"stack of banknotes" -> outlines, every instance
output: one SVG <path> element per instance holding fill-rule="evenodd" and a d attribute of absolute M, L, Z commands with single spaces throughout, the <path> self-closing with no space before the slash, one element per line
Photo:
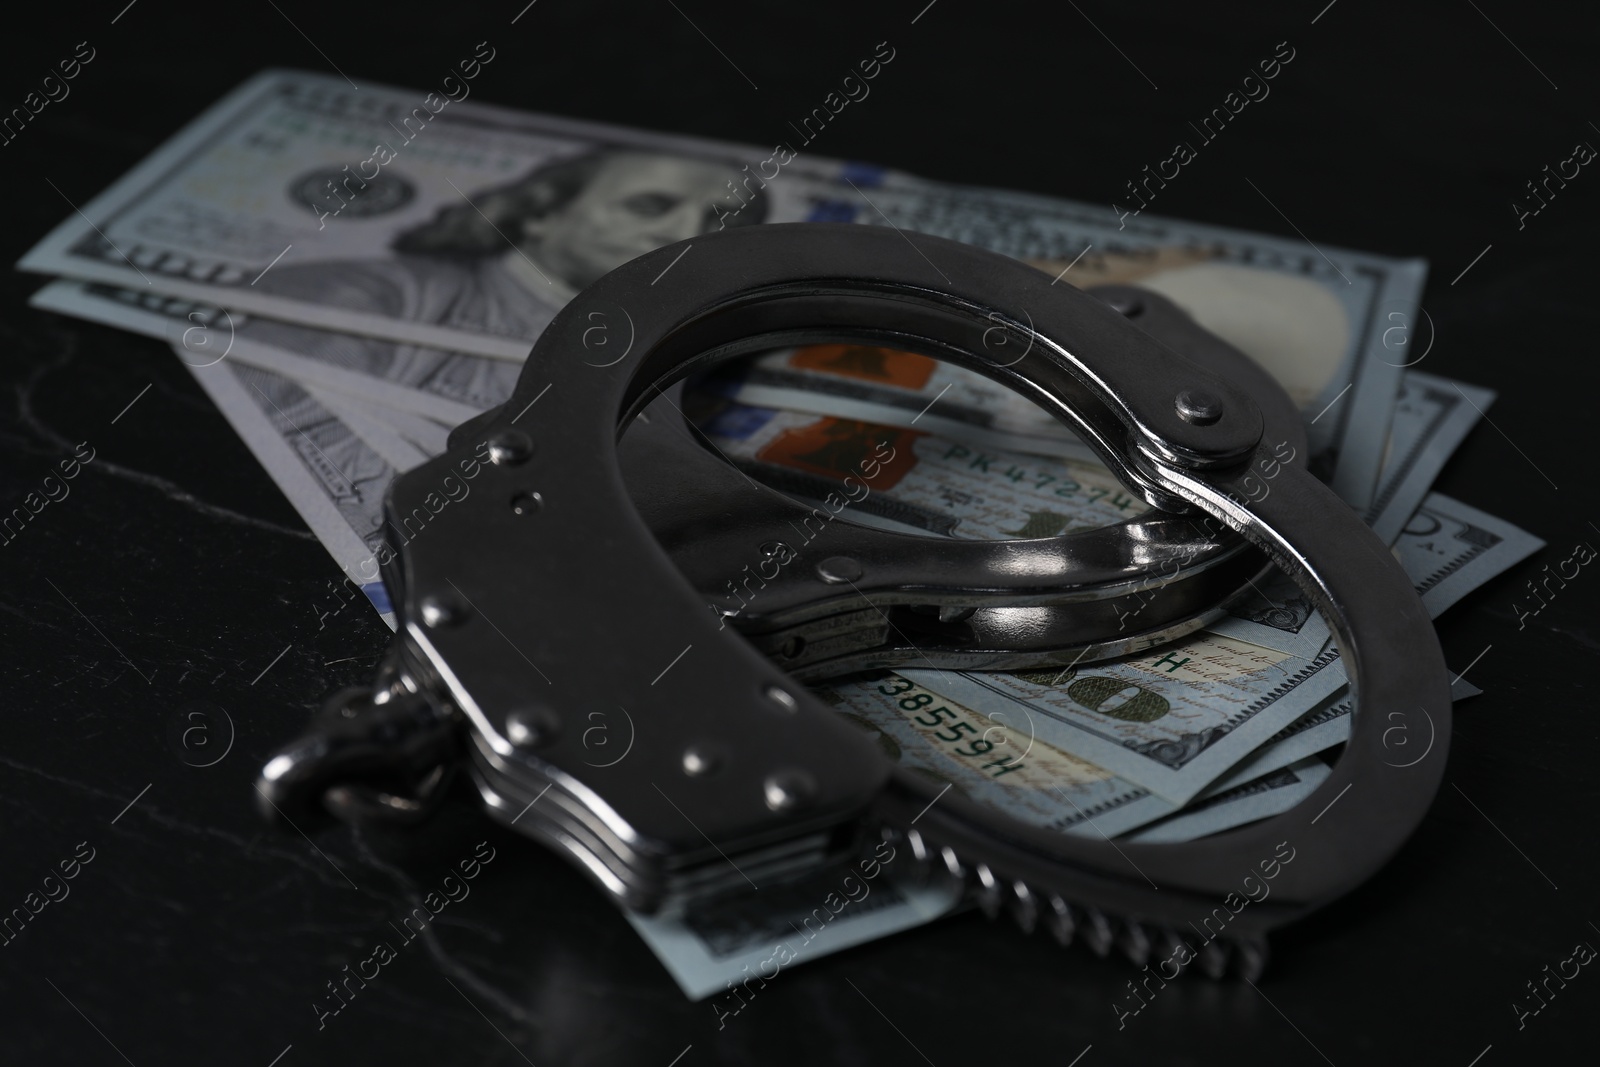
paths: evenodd
<path fill-rule="evenodd" d="M 1423 371 L 1433 337 L 1419 306 L 1426 263 L 1143 214 L 1123 220 L 1108 206 L 940 182 L 814 154 L 787 127 L 771 134 L 785 151 L 601 125 L 306 73 L 268 70 L 214 105 L 101 195 L 74 208 L 18 265 L 55 278 L 32 298 L 36 306 L 167 341 L 375 610 L 394 625 L 374 556 L 383 538 L 382 495 L 395 475 L 442 451 L 450 428 L 509 397 L 531 343 L 567 299 L 610 269 L 649 250 L 727 226 L 813 220 L 854 222 L 952 238 L 1022 259 L 1068 284 L 1133 283 L 1160 292 L 1271 371 L 1303 410 L 1314 466 L 1393 549 L 1434 616 L 1543 545 L 1514 525 L 1429 489 L 1447 461 L 1495 398 L 1492 390 Z M 1188 841 L 1287 810 L 1318 785 L 1349 729 L 1352 701 L 1329 628 L 1295 585 L 1280 576 L 1201 633 L 1123 660 L 1008 673 L 914 670 L 829 683 L 818 694 L 906 768 L 1016 817 L 1060 832 L 1146 842 Z M 847 519 L 956 538 L 1042 537 L 1118 521 L 1145 509 L 1060 425 L 1025 399 L 967 371 L 913 354 L 846 344 L 760 353 L 695 384 L 701 431 L 729 462 L 801 498 L 822 496 L 853 469 L 852 451 L 890 431 L 908 447 Z M 709 995 L 788 938 L 794 959 L 810 958 L 940 917 L 961 905 L 955 892 L 890 877 L 816 936 L 800 940 L 798 924 L 829 886 L 772 888 L 708 917 L 632 920 L 690 996 Z M 1476 691 L 1457 678 L 1457 699 Z"/>

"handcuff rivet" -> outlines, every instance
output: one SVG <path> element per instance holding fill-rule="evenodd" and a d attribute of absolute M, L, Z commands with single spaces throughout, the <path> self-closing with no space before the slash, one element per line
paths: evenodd
<path fill-rule="evenodd" d="M 543 504 L 542 496 L 537 492 L 530 491 L 519 493 L 512 497 L 511 504 L 511 511 L 518 516 L 530 515 L 540 510 Z"/>
<path fill-rule="evenodd" d="M 489 457 L 494 464 L 501 466 L 517 465 L 527 461 L 533 455 L 533 444 L 530 438 L 520 430 L 506 429 L 496 433 L 487 441 Z"/>
<path fill-rule="evenodd" d="M 553 711 L 543 708 L 515 710 L 508 714 L 505 726 L 506 739 L 520 749 L 533 749 L 549 743 L 559 735 L 562 721 Z"/>
<path fill-rule="evenodd" d="M 461 621 L 464 613 L 460 606 L 447 599 L 435 596 L 427 596 L 420 603 L 421 618 L 425 626 L 432 630 L 454 625 Z"/>
<path fill-rule="evenodd" d="M 763 781 L 763 794 L 768 807 L 777 812 L 792 811 L 809 803 L 815 796 L 817 787 L 815 779 L 807 772 L 795 769 L 784 769 L 770 775 Z"/>
<path fill-rule="evenodd" d="M 1180 418 L 1193 425 L 1205 426 L 1216 423 L 1223 416 L 1223 405 L 1221 399 L 1206 390 L 1183 390 L 1178 393 L 1175 399 L 1175 409 Z"/>
<path fill-rule="evenodd" d="M 854 583 L 863 577 L 864 572 L 860 563 L 848 556 L 834 556 L 823 560 L 817 565 L 816 574 L 826 582 L 834 584 Z"/>

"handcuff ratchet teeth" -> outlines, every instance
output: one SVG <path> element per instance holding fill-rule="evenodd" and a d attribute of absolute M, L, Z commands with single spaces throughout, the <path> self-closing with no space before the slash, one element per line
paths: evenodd
<path fill-rule="evenodd" d="M 715 232 L 641 256 L 585 289 L 545 328 L 508 403 L 456 428 L 446 453 L 396 478 L 385 503 L 392 526 L 438 497 L 443 479 L 471 471 L 475 491 L 433 515 L 424 533 L 390 553 L 384 572 L 400 625 L 373 687 L 337 694 L 312 729 L 265 764 L 257 785 L 269 814 L 405 819 L 424 815 L 461 761 L 492 817 L 565 853 L 626 908 L 671 913 L 853 856 L 878 837 L 904 845 L 920 868 L 963 880 L 984 907 L 1099 950 L 1118 945 L 1137 961 L 1188 939 L 1286 847 L 1270 897 L 1241 910 L 1198 956 L 1206 973 L 1260 971 L 1267 932 L 1341 896 L 1377 871 L 1421 821 L 1443 776 L 1450 726 L 1449 680 L 1427 613 L 1389 550 L 1305 467 L 1306 447 L 1294 410 L 1266 375 L 1153 294 L 1124 290 L 1113 303 L 1144 308 L 1134 319 L 1017 261 L 950 241 L 874 227 L 802 223 Z M 894 768 L 874 744 L 796 682 L 904 663 L 933 648 L 941 665 L 997 668 L 1122 654 L 1202 625 L 1265 564 L 1285 569 L 1329 619 L 1357 701 L 1345 754 L 1313 795 L 1283 815 L 1189 843 L 1144 845 L 1064 835 L 1018 821 Z M 830 530 L 826 559 L 808 551 L 735 617 L 707 599 L 799 504 L 748 482 L 692 440 L 677 413 L 673 384 L 725 357 L 823 340 L 880 345 L 947 359 L 1011 387 L 1059 418 L 1157 511 L 1104 530 L 1039 541 L 958 543 L 857 528 Z M 1112 628 L 1109 600 L 1186 552 L 1162 609 L 1135 634 Z M 595 715 L 627 725 L 624 755 L 598 758 L 583 739 Z M 1421 760 L 1390 761 L 1385 741 L 1398 722 L 1434 739 Z M 1020 606 L 1048 614 L 1049 626 L 1007 628 L 1004 614 Z"/>

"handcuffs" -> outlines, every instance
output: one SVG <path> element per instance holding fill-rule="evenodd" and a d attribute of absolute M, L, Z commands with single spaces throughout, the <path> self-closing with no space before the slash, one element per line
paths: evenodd
<path fill-rule="evenodd" d="M 1430 620 L 1396 560 L 1351 510 L 1305 468 L 1305 439 L 1293 406 L 1264 372 L 1157 295 L 1122 286 L 1087 295 L 1009 258 L 946 240 L 851 224 L 779 224 L 713 233 L 645 254 L 579 293 L 541 334 L 509 402 L 455 429 L 446 453 L 396 478 L 385 505 L 391 527 L 438 498 L 442 481 L 471 469 L 477 490 L 431 517 L 424 532 L 392 552 L 383 572 L 400 625 L 372 688 L 337 693 L 305 735 L 268 761 L 257 783 L 265 811 L 285 818 L 418 819 L 437 803 L 453 766 L 463 762 L 489 815 L 565 854 L 627 909 L 673 914 L 857 855 L 879 839 L 904 845 L 921 873 L 960 880 L 984 908 L 1104 953 L 1117 945 L 1137 962 L 1176 950 L 1223 907 L 1232 922 L 1194 954 L 1207 974 L 1260 973 L 1267 932 L 1341 896 L 1375 872 L 1418 826 L 1441 782 L 1451 728 L 1448 677 Z M 1133 652 L 1203 626 L 1272 563 L 1285 568 L 1329 619 L 1358 703 L 1344 755 L 1312 796 L 1280 816 L 1193 842 L 1145 845 L 1069 836 L 1021 822 L 893 767 L 872 742 L 797 683 L 908 663 L 988 670 L 1086 661 Z M 825 340 L 908 349 L 966 366 L 1027 396 L 1069 426 L 1129 488 L 1159 510 L 1103 529 L 1015 542 L 938 540 L 836 522 L 822 550 L 795 551 L 786 534 L 814 510 L 751 481 L 692 438 L 672 387 L 691 373 L 736 355 Z M 717 606 L 717 592 L 751 560 L 775 558 L 785 562 L 736 613 Z M 598 759 L 583 741 L 591 717 L 621 712 L 632 736 L 622 757 Z M 1420 760 L 1391 760 L 1390 734 L 1425 724 L 1430 743 Z M 1227 905 L 1269 861 L 1277 873 L 1271 896 L 1238 910 Z M 1150 594 L 1132 632 L 1116 602 L 1134 589 Z"/>

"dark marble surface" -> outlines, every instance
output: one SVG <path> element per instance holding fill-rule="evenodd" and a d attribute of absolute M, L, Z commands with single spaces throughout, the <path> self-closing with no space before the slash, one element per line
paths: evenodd
<path fill-rule="evenodd" d="M 267 64 L 343 69 L 358 78 L 422 86 L 471 43 L 488 38 L 501 54 L 476 91 L 499 103 L 760 143 L 772 141 L 880 39 L 899 50 L 868 101 L 845 112 L 814 147 L 927 175 L 1107 201 L 1284 39 L 1298 55 L 1264 100 L 1184 170 L 1152 210 L 1433 261 L 1425 303 L 1438 335 L 1424 369 L 1496 387 L 1502 398 L 1444 476 L 1441 489 L 1538 532 L 1552 547 L 1448 613 L 1438 627 L 1449 660 L 1487 692 L 1460 710 L 1446 786 L 1410 847 L 1372 883 L 1283 938 L 1260 988 L 1186 979 L 1119 1030 L 1112 1007 L 1134 970 L 969 915 L 785 973 L 721 1031 L 709 1005 L 688 1003 L 617 912 L 561 861 L 504 834 L 460 802 L 418 831 L 281 835 L 264 829 L 250 805 L 254 770 L 330 689 L 366 678 L 389 634 L 363 607 L 319 619 L 339 572 L 180 364 L 159 343 L 27 309 L 38 279 L 0 272 L 0 500 L 9 511 L 82 441 L 96 453 L 70 489 L 1 549 L 0 911 L 16 907 L 74 852 L 94 858 L 0 953 L 0 1062 L 8 1064 L 257 1064 L 414 1064 L 924 1063 L 1533 1063 L 1587 1055 L 1600 978 L 1582 971 L 1519 1031 L 1511 1003 L 1583 939 L 1597 944 L 1595 621 L 1600 579 L 1586 572 L 1522 628 L 1511 606 L 1523 581 L 1597 532 L 1588 430 L 1595 410 L 1596 245 L 1600 176 L 1585 171 L 1520 231 L 1510 201 L 1594 128 L 1593 13 L 1509 4 L 1150 6 L 936 3 L 839 4 L 790 8 L 715 0 L 601 6 L 542 0 L 511 25 L 523 1 L 420 6 L 330 3 L 190 5 L 109 2 L 8 12 L 0 107 L 10 109 L 86 37 L 98 53 L 71 91 L 2 148 L 6 263 L 119 174 L 232 85 Z M 496 851 L 470 889 L 319 1030 L 317 1003 L 335 979 L 483 840 Z M 202 720 L 232 747 L 209 768 L 186 764 L 172 730 Z"/>

